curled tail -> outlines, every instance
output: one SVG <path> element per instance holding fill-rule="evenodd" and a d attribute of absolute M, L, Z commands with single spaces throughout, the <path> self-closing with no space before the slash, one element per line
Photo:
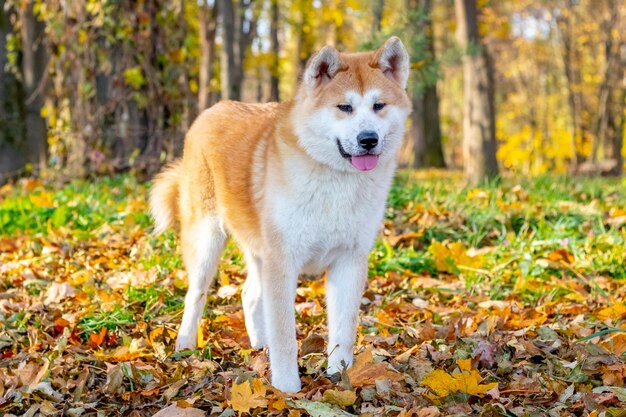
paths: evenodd
<path fill-rule="evenodd" d="M 178 213 L 179 183 L 179 174 L 181 167 L 181 160 L 177 160 L 169 165 L 155 177 L 152 188 L 150 192 L 150 209 L 152 216 L 155 220 L 155 233 L 162 233 L 167 229 L 174 226 Z"/>

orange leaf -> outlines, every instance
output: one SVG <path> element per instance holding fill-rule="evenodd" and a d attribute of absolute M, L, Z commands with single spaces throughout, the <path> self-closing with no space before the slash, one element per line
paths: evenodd
<path fill-rule="evenodd" d="M 554 262 L 557 262 L 562 261 L 567 264 L 572 264 L 575 260 L 573 255 L 566 249 L 564 248 L 560 248 L 548 254 L 548 259 Z"/>
<path fill-rule="evenodd" d="M 99 333 L 92 333 L 89 335 L 89 339 L 87 343 L 88 346 L 94 349 L 100 346 L 103 342 L 107 332 L 107 328 L 106 327 L 102 327 Z"/>
<path fill-rule="evenodd" d="M 626 352 L 626 333 L 620 332 L 614 334 L 606 340 L 600 343 L 604 348 L 618 356 L 620 356 Z"/>
<path fill-rule="evenodd" d="M 376 380 L 385 380 L 398 381 L 402 379 L 402 375 L 389 369 L 388 364 L 382 362 L 374 363 L 371 347 L 368 347 L 364 352 L 358 355 L 352 367 L 347 370 L 347 372 L 350 382 L 353 387 L 360 387 L 374 384 Z"/>

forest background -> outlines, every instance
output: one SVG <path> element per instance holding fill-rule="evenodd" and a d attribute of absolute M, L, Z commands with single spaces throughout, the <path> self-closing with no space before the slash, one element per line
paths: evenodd
<path fill-rule="evenodd" d="M 626 4 L 619 0 L 473 1 L 390 0 L 240 1 L 92 0 L 0 0 L 0 180 L 31 173 L 71 177 L 128 171 L 154 173 L 162 163 L 179 156 L 185 132 L 200 111 L 225 98 L 254 102 L 286 100 L 292 97 L 306 60 L 320 47 L 329 43 L 346 52 L 374 48 L 390 35 L 399 35 L 410 49 L 412 72 L 409 88 L 414 108 L 402 161 L 406 166 L 465 168 L 467 177 L 476 181 L 495 174 L 592 173 L 622 175 L 626 88 Z M 464 108 L 472 98 L 482 106 L 479 123 L 488 128 L 481 138 L 471 138 L 471 129 L 463 129 Z M 463 155 L 463 142 L 480 140 L 483 155 Z M 469 69 L 464 83 L 471 84 L 470 75 L 487 87 L 464 90 L 463 65 Z M 479 166 L 469 173 L 473 159 Z"/>

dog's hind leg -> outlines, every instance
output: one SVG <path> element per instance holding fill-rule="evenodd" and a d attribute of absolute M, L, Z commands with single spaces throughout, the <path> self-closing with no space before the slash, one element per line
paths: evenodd
<path fill-rule="evenodd" d="M 267 344 L 266 339 L 263 312 L 262 296 L 261 275 L 262 261 L 257 257 L 246 251 L 245 256 L 247 267 L 247 277 L 242 289 L 242 300 L 245 319 L 245 324 L 252 348 L 262 348 Z"/>
<path fill-rule="evenodd" d="M 221 255 L 223 251 L 227 237 L 220 218 L 214 213 L 209 213 L 192 224 L 183 224 L 181 232 L 181 243 L 184 261 L 188 274 L 188 289 L 185 299 L 184 312 L 176 344 L 176 350 L 192 349 L 197 346 L 198 325 L 203 313 L 208 290 L 215 276 Z"/>

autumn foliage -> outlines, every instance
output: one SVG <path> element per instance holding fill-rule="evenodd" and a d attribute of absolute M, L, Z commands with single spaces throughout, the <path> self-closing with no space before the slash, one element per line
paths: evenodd
<path fill-rule="evenodd" d="M 239 298 L 246 268 L 234 243 L 228 247 L 199 332 L 198 351 L 173 352 L 186 284 L 173 232 L 156 238 L 146 211 L 146 186 L 129 176 L 55 186 L 28 179 L 0 189 L 0 414 L 8 416 L 242 416 L 251 415 L 296 416 L 373 416 L 432 417 L 453 415 L 508 416 L 623 416 L 626 405 L 626 288 L 623 284 L 626 273 L 626 191 L 619 180 L 576 180 L 550 177 L 471 188 L 461 187 L 456 174 L 403 172 L 392 189 L 385 224 L 370 259 L 370 280 L 362 302 L 354 366 L 331 380 L 325 374 L 324 279 L 304 278 L 297 291 L 298 334 L 303 391 L 289 397 L 269 385 L 267 353 L 250 349 Z"/>

